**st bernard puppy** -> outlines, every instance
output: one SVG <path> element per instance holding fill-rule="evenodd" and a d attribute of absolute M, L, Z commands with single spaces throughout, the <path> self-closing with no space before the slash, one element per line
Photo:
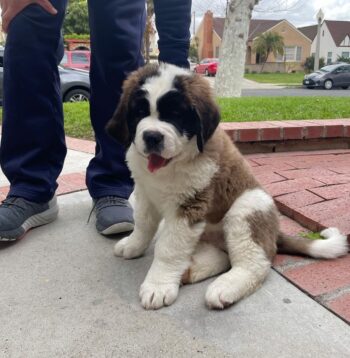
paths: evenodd
<path fill-rule="evenodd" d="M 153 262 L 140 289 L 140 298 L 144 309 L 156 309 L 170 305 L 175 301 L 181 284 L 198 282 L 212 276 L 222 274 L 209 285 L 205 297 L 208 308 L 222 309 L 252 293 L 261 285 L 267 276 L 278 247 L 283 252 L 304 254 L 317 258 L 334 258 L 346 254 L 348 250 L 346 237 L 333 227 L 320 233 L 328 240 L 311 240 L 304 238 L 288 238 L 279 231 L 278 213 L 273 200 L 264 190 L 251 173 L 249 166 L 231 140 L 219 126 L 220 114 L 207 80 L 187 70 L 170 65 L 147 65 L 131 74 L 124 84 L 122 97 L 114 115 L 107 127 L 108 132 L 127 147 L 127 162 L 135 182 L 135 229 L 131 235 L 119 241 L 115 246 L 115 255 L 130 259 L 141 256 L 149 246 L 158 229 Z"/>

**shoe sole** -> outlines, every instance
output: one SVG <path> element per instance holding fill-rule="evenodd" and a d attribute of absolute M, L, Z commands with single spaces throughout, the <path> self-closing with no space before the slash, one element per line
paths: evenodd
<path fill-rule="evenodd" d="M 120 234 L 123 233 L 133 231 L 134 227 L 134 224 L 132 223 L 125 222 L 121 223 L 118 223 L 114 224 L 100 232 L 101 234 L 106 235 Z"/>
<path fill-rule="evenodd" d="M 43 212 L 37 214 L 30 217 L 22 224 L 20 228 L 24 231 L 19 235 L 11 237 L 11 233 L 10 235 L 9 233 L 7 237 L 4 237 L 0 236 L 0 241 L 6 242 L 15 241 L 22 237 L 27 232 L 31 229 L 37 227 L 47 224 L 48 224 L 52 222 L 57 218 L 59 210 L 58 206 L 55 202 L 55 205 L 47 210 Z"/>

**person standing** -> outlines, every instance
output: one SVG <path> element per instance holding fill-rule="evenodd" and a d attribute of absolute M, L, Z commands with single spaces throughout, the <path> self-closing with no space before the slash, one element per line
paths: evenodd
<path fill-rule="evenodd" d="M 1 168 L 10 182 L 10 192 L 0 206 L 0 241 L 10 241 L 19 239 L 31 228 L 51 222 L 57 218 L 58 208 L 55 193 L 57 186 L 57 179 L 62 169 L 66 154 L 60 81 L 57 65 L 63 55 L 61 31 L 68 0 L 0 0 L 3 28 L 7 35 L 4 56 L 3 122 L 0 155 Z M 106 123 L 111 118 L 120 97 L 122 83 L 128 74 L 144 64 L 141 49 L 146 17 L 145 0 L 88 0 L 91 47 L 91 62 L 90 77 L 91 85 L 90 116 L 96 139 L 96 152 L 87 169 L 86 181 L 89 192 L 94 202 L 96 217 L 96 228 L 99 233 L 106 235 L 125 232 L 133 229 L 133 213 L 128 201 L 133 185 L 125 160 L 125 149 L 112 140 L 105 132 Z M 191 13 L 191 0 L 154 0 L 156 23 L 159 36 L 159 61 L 183 67 L 188 67 Z"/>

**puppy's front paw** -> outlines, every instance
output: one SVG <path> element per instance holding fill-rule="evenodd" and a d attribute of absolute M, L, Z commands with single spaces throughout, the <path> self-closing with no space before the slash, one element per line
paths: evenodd
<path fill-rule="evenodd" d="M 210 284 L 206 292 L 205 299 L 207 306 L 211 309 L 223 309 L 231 305 L 239 300 L 242 296 L 242 295 L 232 282 L 224 277 L 225 276 L 221 276 Z"/>
<path fill-rule="evenodd" d="M 147 248 L 143 245 L 141 240 L 136 240 L 131 234 L 130 236 L 122 239 L 114 245 L 114 253 L 116 256 L 123 257 L 126 259 L 129 259 L 136 258 L 142 255 L 146 249 Z"/>
<path fill-rule="evenodd" d="M 164 306 L 168 306 L 172 304 L 176 299 L 178 294 L 179 286 L 176 284 L 152 283 L 145 282 L 141 285 L 140 292 L 140 297 L 142 305 L 145 309 L 158 309 Z"/>

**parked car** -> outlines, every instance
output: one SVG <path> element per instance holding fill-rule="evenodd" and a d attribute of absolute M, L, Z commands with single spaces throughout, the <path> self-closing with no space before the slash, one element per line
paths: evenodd
<path fill-rule="evenodd" d="M 305 76 L 302 84 L 308 88 L 322 87 L 329 90 L 335 87 L 340 87 L 346 90 L 350 85 L 350 64 L 339 63 L 341 64 L 334 64 L 323 67 L 320 70 Z"/>
<path fill-rule="evenodd" d="M 217 71 L 218 59 L 216 58 L 206 58 L 200 61 L 200 63 L 195 66 L 194 71 L 194 72 L 208 76 L 215 76 Z"/>
<path fill-rule="evenodd" d="M 64 102 L 88 101 L 90 97 L 90 84 L 89 75 L 88 71 L 83 70 L 79 70 L 64 68 L 59 65 L 59 72 L 61 83 L 61 88 L 62 98 Z M 0 47 L 0 104 L 2 104 L 3 92 L 3 57 L 4 49 Z"/>
<path fill-rule="evenodd" d="M 70 69 L 59 66 L 59 71 L 61 83 L 61 90 L 63 102 L 75 102 L 88 101 L 90 98 L 90 85 L 89 72 L 82 70 Z"/>
<path fill-rule="evenodd" d="M 76 51 L 65 51 L 62 60 L 60 64 L 62 67 L 69 68 L 82 69 L 89 70 L 90 68 L 90 61 L 91 55 L 90 51 L 86 51 L 78 50 Z"/>

